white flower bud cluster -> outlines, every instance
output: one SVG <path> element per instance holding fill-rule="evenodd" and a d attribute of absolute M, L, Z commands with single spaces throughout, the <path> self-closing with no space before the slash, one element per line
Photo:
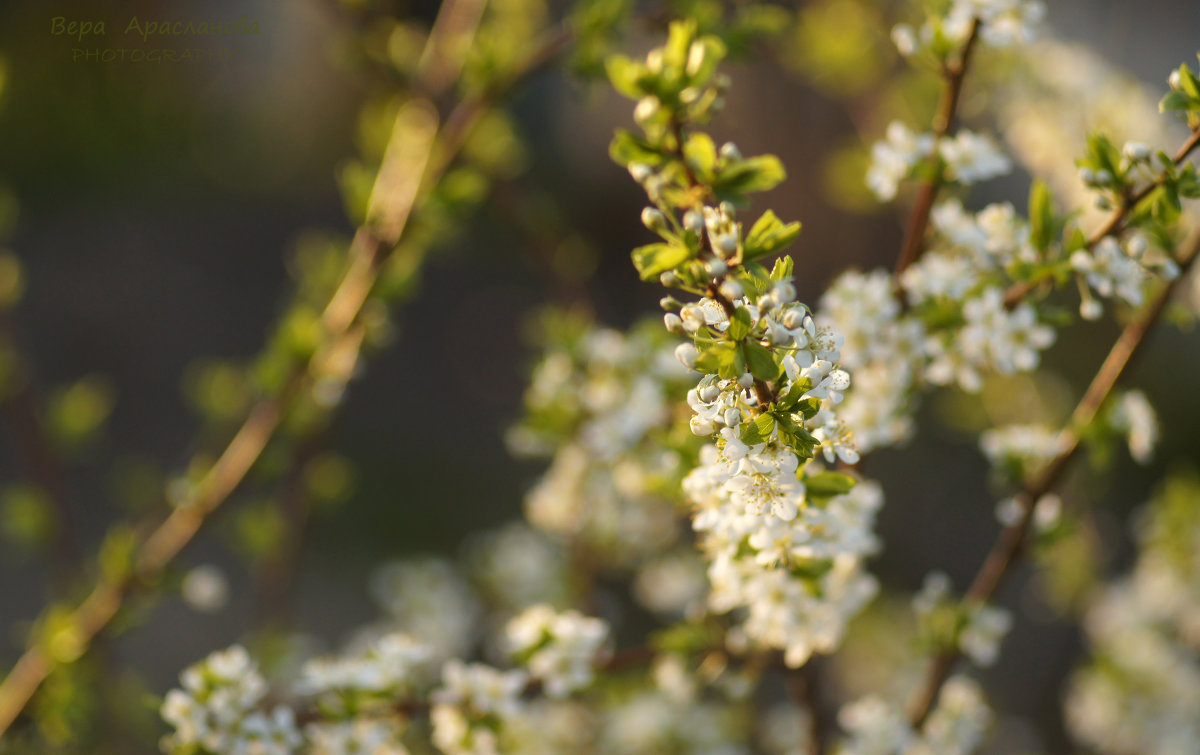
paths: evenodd
<path fill-rule="evenodd" d="M 586 617 L 576 611 L 557 612 L 545 604 L 530 607 L 508 622 L 505 632 L 507 648 L 512 655 L 522 660 L 532 678 L 541 682 L 547 695 L 552 698 L 560 698 L 590 686 L 593 680 L 595 666 L 609 634 L 609 627 L 599 619 Z"/>
<path fill-rule="evenodd" d="M 901 709 L 878 696 L 870 696 L 844 706 L 839 713 L 838 720 L 849 736 L 836 751 L 841 755 L 965 755 L 976 750 L 993 718 L 979 685 L 967 677 L 953 676 L 943 684 L 936 706 L 926 720 L 920 731 L 913 731 Z"/>
<path fill-rule="evenodd" d="M 446 755 L 495 755 L 501 752 L 500 735 L 505 719 L 518 715 L 523 707 L 521 696 L 528 683 L 528 675 L 522 670 L 501 671 L 482 664 L 467 664 L 454 658 L 443 666 L 443 685 L 433 693 L 434 705 L 430 713 L 433 743 Z"/>
<path fill-rule="evenodd" d="M 1062 449 L 1057 431 L 1045 425 L 1008 425 L 986 431 L 980 435 L 980 448 L 993 466 L 1016 464 L 1019 470 L 1030 472 L 1059 454 Z"/>
<path fill-rule="evenodd" d="M 1031 43 L 1035 38 L 1035 29 L 1045 16 L 1046 6 L 1037 0 L 954 0 L 944 17 L 934 17 L 925 22 L 918 30 L 907 24 L 900 24 L 892 29 L 892 39 L 898 50 L 904 57 L 910 57 L 930 47 L 939 35 L 956 44 L 964 43 L 974 22 L 978 19 L 980 40 L 986 44 L 999 48 Z"/>
<path fill-rule="evenodd" d="M 379 638 L 361 652 L 337 657 L 311 660 L 304 665 L 296 690 L 299 694 L 328 696 L 327 708 L 345 700 L 349 694 L 358 692 L 395 696 L 411 691 L 417 671 L 432 659 L 432 654 L 429 648 L 403 633 L 392 633 Z"/>
<path fill-rule="evenodd" d="M 839 643 L 847 623 L 875 593 L 876 583 L 863 569 L 863 560 L 878 548 L 873 529 L 875 514 L 883 500 L 879 486 L 866 482 L 818 507 L 806 499 L 805 484 L 796 478 L 797 459 L 789 449 L 767 444 L 748 447 L 727 431 L 717 446 L 707 446 L 701 454 L 701 465 L 684 480 L 685 493 L 697 508 L 692 524 L 702 535 L 701 545 L 709 561 L 710 608 L 719 613 L 737 611 L 746 640 L 755 645 L 785 650 L 785 661 L 793 668 L 804 664 L 813 652 L 831 652 Z"/>
<path fill-rule="evenodd" d="M 187 668 L 181 675 L 182 688 L 168 691 L 161 708 L 161 716 L 175 731 L 162 742 L 165 751 L 201 748 L 206 751 L 223 753 L 252 752 L 268 755 L 290 755 L 300 744 L 302 739 L 291 710 L 281 706 L 269 714 L 255 709 L 267 694 L 267 684 L 244 648 L 235 646 L 215 652 L 202 662 Z"/>
<path fill-rule="evenodd" d="M 1143 512 L 1138 535 L 1139 555 L 1131 573 L 1104 587 L 1087 611 L 1083 624 L 1095 661 L 1076 672 L 1069 687 L 1064 709 L 1068 729 L 1080 743 L 1100 753 L 1139 753 L 1161 755 L 1194 751 L 1200 736 L 1200 624 L 1200 517 L 1194 504 L 1198 490 L 1194 481 L 1172 480 L 1150 510 Z"/>
<path fill-rule="evenodd" d="M 583 543 L 594 556 L 615 564 L 631 564 L 672 544 L 678 537 L 677 514 L 667 496 L 683 475 L 678 455 L 659 441 L 671 424 L 670 395 L 679 393 L 689 377 L 672 353 L 666 337 L 657 328 L 647 325 L 627 334 L 588 325 L 566 342 L 552 344 L 534 371 L 531 386 L 526 395 L 527 419 L 509 434 L 509 445 L 521 454 L 553 457 L 549 468 L 525 498 L 525 513 L 530 525 L 559 539 Z M 717 315 L 706 307 L 695 304 L 682 306 L 671 298 L 663 305 L 680 310 L 668 314 L 667 328 L 693 332 Z"/>
<path fill-rule="evenodd" d="M 893 121 L 887 128 L 885 138 L 872 146 L 871 155 L 872 161 L 866 175 L 867 185 L 880 201 L 889 201 L 895 197 L 900 182 L 909 177 L 916 166 L 936 151 L 944 164 L 946 177 L 966 186 L 1009 173 L 1012 163 L 991 137 L 962 129 L 956 135 L 944 137 L 936 141 L 931 133 L 914 133 L 900 121 Z"/>
<path fill-rule="evenodd" d="M 965 611 L 964 619 L 955 636 L 956 648 L 978 666 L 988 666 L 993 665 L 999 656 L 1000 643 L 1011 628 L 1013 622 L 1011 613 L 1004 609 L 986 605 L 957 606 L 952 594 L 952 586 L 948 576 L 936 570 L 926 575 L 921 591 L 914 596 L 912 605 L 919 622 L 929 624 L 937 612 Z"/>

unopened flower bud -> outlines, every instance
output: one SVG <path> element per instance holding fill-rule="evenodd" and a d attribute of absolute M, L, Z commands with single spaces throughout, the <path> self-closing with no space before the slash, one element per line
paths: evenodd
<path fill-rule="evenodd" d="M 651 207 L 645 207 L 641 214 L 641 221 L 649 230 L 660 233 L 666 230 L 668 226 L 666 217 L 662 212 L 655 208 Z"/>
<path fill-rule="evenodd" d="M 707 403 L 710 403 L 716 400 L 721 394 L 721 390 L 716 384 L 710 384 L 699 389 L 699 396 L 701 400 Z"/>
<path fill-rule="evenodd" d="M 723 257 L 727 258 L 733 255 L 737 249 L 738 240 L 736 234 L 733 233 L 719 234 L 714 240 L 715 251 Z"/>
<path fill-rule="evenodd" d="M 1092 186 L 1096 184 L 1096 173 L 1089 168 L 1081 168 L 1078 175 L 1082 183 L 1088 186 Z"/>
<path fill-rule="evenodd" d="M 683 365 L 689 369 L 694 367 L 696 360 L 699 356 L 699 352 L 695 345 L 690 343 L 684 343 L 678 345 L 675 350 L 675 356 Z"/>
<path fill-rule="evenodd" d="M 705 265 L 706 270 L 712 278 L 719 278 L 724 276 L 728 270 L 728 266 L 723 260 L 714 258 L 706 262 Z"/>
<path fill-rule="evenodd" d="M 690 428 L 693 434 L 702 437 L 712 435 L 715 429 L 712 422 L 694 415 L 690 421 Z"/>
<path fill-rule="evenodd" d="M 756 303 L 760 311 L 761 312 L 766 313 L 774 310 L 776 306 L 774 299 L 768 294 L 765 294 L 758 297 Z"/>
<path fill-rule="evenodd" d="M 629 163 L 628 169 L 634 180 L 640 184 L 643 183 L 653 175 L 653 170 L 649 165 L 638 162 Z"/>
<path fill-rule="evenodd" d="M 1131 237 L 1127 243 L 1127 249 L 1128 253 L 1131 257 L 1138 258 L 1142 257 L 1146 252 L 1148 248 L 1148 244 L 1144 236 L 1136 235 Z"/>
<path fill-rule="evenodd" d="M 783 316 L 781 321 L 784 327 L 790 330 L 798 329 L 803 323 L 804 311 L 798 308 L 794 308 L 786 311 Z"/>
<path fill-rule="evenodd" d="M 732 280 L 725 280 L 719 288 L 719 293 L 724 297 L 731 302 L 741 298 L 743 294 L 743 287 L 739 282 Z"/>
<path fill-rule="evenodd" d="M 1151 150 L 1145 143 L 1131 141 L 1124 144 L 1123 151 L 1124 155 L 1133 162 L 1147 160 L 1151 154 Z"/>
<path fill-rule="evenodd" d="M 916 52 L 918 43 L 916 34 L 913 28 L 906 24 L 898 24 L 892 30 L 891 36 L 892 40 L 900 54 L 905 57 L 909 57 Z"/>
<path fill-rule="evenodd" d="M 1084 320 L 1093 321 L 1099 319 L 1103 313 L 1102 305 L 1094 299 L 1089 298 L 1082 301 L 1080 307 L 1080 315 Z"/>
<path fill-rule="evenodd" d="M 695 76 L 702 68 L 708 55 L 708 51 L 707 46 L 702 42 L 696 39 L 690 46 L 686 66 L 686 71 L 689 76 Z"/>
<path fill-rule="evenodd" d="M 695 233 L 699 233 L 703 231 L 705 226 L 703 215 L 699 212 L 695 210 L 688 210 L 683 217 L 683 224 L 684 228 Z"/>
<path fill-rule="evenodd" d="M 661 73 L 663 66 L 663 51 L 660 49 L 654 49 L 649 52 L 646 59 L 646 65 L 651 73 Z"/>
<path fill-rule="evenodd" d="M 672 312 L 664 314 L 664 325 L 667 331 L 674 334 L 682 334 L 684 331 L 682 320 L 679 315 Z"/>
<path fill-rule="evenodd" d="M 726 142 L 720 149 L 719 154 L 721 158 L 730 161 L 740 161 L 742 158 L 740 151 L 736 145 L 732 142 Z"/>
<path fill-rule="evenodd" d="M 639 100 L 634 111 L 634 118 L 637 123 L 645 123 L 654 117 L 658 112 L 660 107 L 660 103 L 657 97 L 651 96 L 647 96 Z"/>
<path fill-rule="evenodd" d="M 676 288 L 682 285 L 682 279 L 673 271 L 666 271 L 660 275 L 660 284 L 669 288 Z"/>
<path fill-rule="evenodd" d="M 771 288 L 771 296 L 779 307 L 795 300 L 796 296 L 796 291 L 794 286 L 788 281 L 779 281 Z"/>
<path fill-rule="evenodd" d="M 1180 72 L 1177 70 L 1173 70 L 1169 76 L 1168 83 L 1171 89 L 1177 91 L 1182 88 L 1182 84 Z"/>
<path fill-rule="evenodd" d="M 743 373 L 738 379 L 738 385 L 745 390 L 754 386 L 754 377 L 749 373 Z"/>
<path fill-rule="evenodd" d="M 735 407 L 728 407 L 723 414 L 724 424 L 729 427 L 735 427 L 740 424 L 742 418 L 741 411 Z"/>
<path fill-rule="evenodd" d="M 1111 184 L 1114 179 L 1113 175 L 1107 170 L 1101 170 L 1096 172 L 1095 177 L 1095 183 L 1100 186 L 1106 186 Z"/>

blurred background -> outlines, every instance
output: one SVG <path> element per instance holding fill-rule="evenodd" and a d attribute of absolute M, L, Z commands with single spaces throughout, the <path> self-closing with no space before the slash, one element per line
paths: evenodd
<path fill-rule="evenodd" d="M 41 386 L 84 384 L 112 411 L 103 435 L 84 446 L 66 479 L 75 531 L 84 548 L 94 549 L 110 523 L 128 516 L 147 480 L 177 474 L 197 447 L 198 420 L 185 397 L 188 378 L 205 359 L 244 360 L 258 352 L 288 293 L 287 260 L 308 231 L 351 233 L 338 185 L 339 170 L 358 152 L 357 117 L 370 89 L 351 51 L 356 17 L 333 2 L 240 0 L 103 3 L 8 0 L 0 5 L 0 181 L 20 205 L 8 245 L 26 265 L 25 295 L 12 326 Z M 524 169 L 502 183 L 456 241 L 433 252 L 417 295 L 395 312 L 396 338 L 353 384 L 326 445 L 354 463 L 341 508 L 306 531 L 287 610 L 297 625 L 331 644 L 377 613 L 365 585 L 373 567 L 394 556 L 457 552 L 468 534 L 520 516 L 521 501 L 541 466 L 511 459 L 502 432 L 519 416 L 527 369 L 536 356 L 522 326 L 546 302 L 588 302 L 600 321 L 620 327 L 656 310 L 657 290 L 638 283 L 627 253 L 648 238 L 638 219 L 641 191 L 606 155 L 612 130 L 631 123 L 629 104 L 604 86 L 551 71 L 531 79 L 512 104 Z M 900 245 L 903 219 L 894 207 L 873 207 L 861 186 L 861 151 L 887 124 L 853 105 L 870 87 L 817 64 L 843 56 L 870 73 L 900 67 L 885 36 L 854 26 L 856 2 L 796 3 L 799 17 L 847 24 L 842 47 L 797 24 L 764 62 L 729 67 L 735 88 L 712 132 L 737 142 L 744 154 L 778 153 L 791 177 L 766 200 L 782 218 L 803 220 L 805 230 L 792 253 L 809 276 L 798 281 L 802 300 L 810 302 L 846 266 L 890 266 Z M 887 498 L 879 526 L 885 546 L 873 569 L 888 589 L 912 592 L 931 568 L 944 569 L 962 589 L 993 539 L 995 491 L 971 434 L 980 407 L 937 393 L 925 402 L 923 430 L 907 447 L 873 454 L 864 471 L 883 482 Z M 182 568 L 214 563 L 232 582 L 228 604 L 219 612 L 199 613 L 174 596 L 156 603 L 105 653 L 139 671 L 151 691 L 161 694 L 186 664 L 247 634 L 260 618 L 261 597 L 237 545 L 256 524 L 237 517 L 238 499 L 183 556 Z M 1112 474 L 1075 488 L 1095 503 L 1107 569 L 1128 562 L 1125 519 L 1171 460 L 1200 458 L 1200 406 L 1193 385 L 1200 361 L 1194 338 L 1164 327 L 1131 375 L 1164 415 L 1164 442 L 1152 467 L 1135 467 L 1118 453 Z M 1084 44 L 1158 93 L 1169 70 L 1194 57 L 1200 38 L 1192 2 L 1054 0 L 1047 24 L 1058 39 Z M 1050 751 L 1066 747 L 1056 713 L 1062 683 L 1080 646 L 1077 631 L 1059 620 L 1024 570 L 1005 590 L 1002 602 L 1026 613 L 1004 645 L 1004 661 L 983 674 L 998 709 L 1033 720 Z M 154 64 L 76 60 L 75 49 L 120 46 L 128 20 L 238 19 L 256 20 L 260 34 L 185 41 L 162 37 L 161 46 L 221 48 L 215 59 Z M 0 546 L 0 626 L 17 630 L 0 641 L 0 667 L 7 668 L 46 597 L 51 578 L 37 557 L 11 538 Z M 1063 376 L 1041 386 L 1065 415 L 1110 344 L 1117 328 L 1106 321 L 1063 332 L 1046 365 Z M 970 205 L 1007 200 L 1022 208 L 1029 178 L 1019 173 L 978 190 Z M 79 40 L 51 33 L 51 18 L 106 23 L 106 36 Z M 0 435 L 0 484 L 16 481 L 20 444 Z M 573 246 L 568 280 L 547 273 L 546 255 L 565 239 Z M 402 15 L 432 19 L 437 2 L 392 3 Z M 1126 114 L 1154 134 L 1164 126 L 1152 109 Z M 0 524 L 19 530 L 19 506 L 9 502 Z M 899 20 L 900 8 L 870 2 L 879 19 Z M 635 53 L 650 47 L 652 30 L 626 40 Z M 511 202 L 528 200 L 537 212 L 515 211 Z"/>

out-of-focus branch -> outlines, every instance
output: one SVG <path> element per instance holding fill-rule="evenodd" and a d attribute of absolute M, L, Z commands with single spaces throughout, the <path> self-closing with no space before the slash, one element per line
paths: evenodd
<path fill-rule="evenodd" d="M 1162 286 L 1161 290 L 1123 330 L 1057 438 L 1058 453 L 1030 479 L 1017 499 L 1021 507 L 1020 517 L 1002 530 L 964 597 L 966 603 L 980 604 L 987 602 L 1001 585 L 1023 553 L 1036 502 L 1055 487 L 1079 450 L 1083 432 L 1093 422 L 1130 362 L 1144 344 L 1146 336 L 1158 320 L 1180 281 L 1185 277 L 1200 251 L 1200 231 L 1194 231 L 1184 243 L 1176 261 L 1182 270 L 1180 276 Z M 921 726 L 931 711 L 939 690 L 959 657 L 956 650 L 943 650 L 931 660 L 922 683 L 910 701 L 908 711 L 910 721 L 915 728 Z"/>
<path fill-rule="evenodd" d="M 967 38 L 956 60 L 945 67 L 944 72 L 945 82 L 943 92 L 933 124 L 934 128 L 935 154 L 929 159 L 937 161 L 936 142 L 952 134 L 965 75 L 978 38 L 980 22 L 975 18 Z M 939 171 L 928 178 L 920 187 L 908 224 L 901 250 L 894 271 L 896 291 L 900 292 L 899 282 L 901 274 L 920 258 L 924 242 L 925 234 L 934 202 L 944 181 Z"/>
<path fill-rule="evenodd" d="M 325 354 L 339 353 L 348 340 L 361 342 L 362 332 L 355 324 L 375 284 L 383 263 L 402 237 L 409 215 L 420 200 L 420 189 L 434 183 L 455 158 L 479 119 L 506 91 L 562 54 L 573 40 L 573 33 L 563 30 L 543 42 L 514 72 L 504 86 L 458 104 L 439 130 L 436 110 L 427 100 L 409 100 L 397 117 L 397 126 L 372 193 L 367 224 L 358 229 L 350 245 L 348 269 L 320 318 L 326 346 L 313 357 L 313 365 Z M 154 582 L 173 559 L 191 541 L 211 514 L 228 499 L 246 476 L 275 433 L 292 400 L 311 383 L 308 366 L 294 374 L 277 396 L 263 398 L 253 405 L 239 431 L 191 494 L 139 542 L 130 571 L 119 578 L 101 577 L 87 598 L 62 620 L 70 650 L 56 656 L 36 637 L 0 685 L 0 738 L 5 733 L 56 665 L 77 658 L 116 615 L 128 593 L 138 586 Z"/>

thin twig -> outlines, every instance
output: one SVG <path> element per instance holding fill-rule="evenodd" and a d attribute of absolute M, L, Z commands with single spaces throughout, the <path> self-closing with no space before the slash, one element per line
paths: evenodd
<path fill-rule="evenodd" d="M 1131 361 L 1145 343 L 1146 336 L 1161 315 L 1177 285 L 1185 276 L 1200 250 L 1200 230 L 1196 230 L 1184 243 L 1177 260 L 1181 270 L 1179 277 L 1165 284 L 1152 301 L 1125 327 L 1104 361 L 1057 439 L 1058 453 L 1031 478 L 1017 499 L 1021 507 L 1021 514 L 1017 521 L 1002 529 L 996 541 L 964 597 L 965 602 L 975 604 L 987 603 L 1001 585 L 1022 553 L 1038 499 L 1053 489 L 1079 450 L 1083 432 L 1094 420 Z M 960 655 L 953 649 L 942 651 L 931 660 L 922 683 L 910 701 L 908 711 L 910 722 L 918 729 L 930 713 L 939 690 Z"/>
<path fill-rule="evenodd" d="M 952 134 L 964 79 L 978 36 L 980 21 L 975 19 L 957 60 L 945 68 L 945 86 L 934 121 L 934 137 L 935 151 L 929 160 L 937 162 L 936 142 Z M 900 275 L 919 258 L 923 247 L 925 234 L 934 202 L 943 182 L 940 172 L 935 172 L 920 188 L 907 227 L 905 238 L 894 271 L 895 286 L 898 296 L 900 292 Z"/>

